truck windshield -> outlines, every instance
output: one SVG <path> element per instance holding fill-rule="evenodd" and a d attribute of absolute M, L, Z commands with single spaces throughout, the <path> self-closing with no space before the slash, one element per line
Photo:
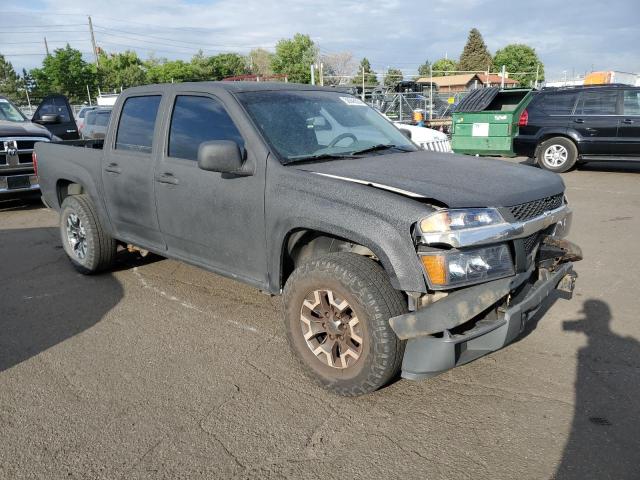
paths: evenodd
<path fill-rule="evenodd" d="M 238 97 L 270 145 L 275 150 L 283 164 L 317 159 L 346 158 L 366 153 L 376 154 L 393 153 L 400 151 L 414 151 L 419 149 L 382 115 L 355 97 L 345 93 L 318 91 L 261 91 L 240 93 Z"/>
<path fill-rule="evenodd" d="M 12 104 L 6 99 L 0 97 L 0 120 L 15 122 L 22 122 L 26 121 L 26 117 Z"/>

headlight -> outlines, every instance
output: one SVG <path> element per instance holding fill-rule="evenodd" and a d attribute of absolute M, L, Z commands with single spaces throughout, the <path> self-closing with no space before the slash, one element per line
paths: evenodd
<path fill-rule="evenodd" d="M 514 274 L 514 267 L 509 248 L 506 244 L 461 251 L 457 250 L 426 252 L 420 253 L 422 262 L 431 284 L 434 288 L 447 287 L 454 287 L 483 282 L 509 276 Z"/>
<path fill-rule="evenodd" d="M 457 230 L 498 225 L 506 223 L 502 216 L 496 209 L 490 208 L 473 208 L 471 209 L 447 210 L 437 211 L 420 221 L 419 226 L 421 232 L 426 234 L 433 233 L 443 233 Z"/>

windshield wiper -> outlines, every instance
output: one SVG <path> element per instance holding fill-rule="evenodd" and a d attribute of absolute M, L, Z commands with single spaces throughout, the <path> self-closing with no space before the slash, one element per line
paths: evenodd
<path fill-rule="evenodd" d="M 289 157 L 286 162 L 286 164 L 290 163 L 307 161 L 311 161 L 329 159 L 342 159 L 350 157 L 352 155 L 351 153 L 347 154 L 339 154 L 321 153 L 323 154 L 311 155 L 307 155 L 296 157 Z"/>
<path fill-rule="evenodd" d="M 405 152 L 413 151 L 393 144 L 377 144 L 370 147 L 352 152 L 351 156 L 370 152 L 383 150 L 396 149 Z"/>

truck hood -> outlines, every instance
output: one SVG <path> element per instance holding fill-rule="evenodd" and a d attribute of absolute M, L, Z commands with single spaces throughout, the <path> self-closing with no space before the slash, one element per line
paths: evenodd
<path fill-rule="evenodd" d="M 0 120 L 0 137 L 7 137 L 34 136 L 51 138 L 51 133 L 43 126 L 30 122 L 15 122 Z"/>
<path fill-rule="evenodd" d="M 404 153 L 377 155 L 341 160 L 332 160 L 288 165 L 295 168 L 345 181 L 369 185 L 419 199 L 432 199 L 451 208 L 486 207 L 502 207 L 516 205 L 564 192 L 564 183 L 559 175 L 539 169 L 494 159 L 431 152 L 417 151 Z"/>

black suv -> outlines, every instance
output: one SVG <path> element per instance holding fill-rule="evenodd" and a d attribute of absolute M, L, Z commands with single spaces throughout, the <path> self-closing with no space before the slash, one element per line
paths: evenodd
<path fill-rule="evenodd" d="M 601 85 L 578 87 L 546 88 L 537 93 L 522 114 L 519 123 L 519 133 L 514 142 L 514 149 L 516 154 L 535 158 L 539 166 L 555 172 L 564 172 L 572 168 L 577 162 L 601 160 L 640 160 L 640 88 L 624 85 Z"/>

